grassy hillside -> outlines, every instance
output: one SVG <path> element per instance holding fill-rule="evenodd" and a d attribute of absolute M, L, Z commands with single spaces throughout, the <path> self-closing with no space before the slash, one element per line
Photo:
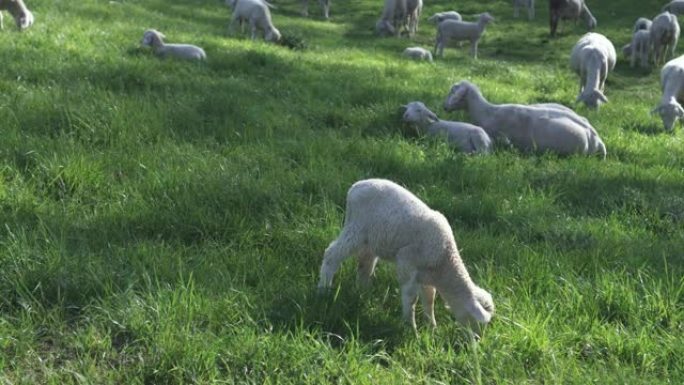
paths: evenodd
<path fill-rule="evenodd" d="M 560 37 L 549 41 L 546 2 L 538 1 L 536 21 L 514 20 L 509 1 L 459 0 L 457 7 L 467 18 L 487 9 L 498 19 L 488 27 L 477 62 L 468 56 L 467 48 L 445 50 L 445 58 L 432 64 L 403 61 L 399 53 L 409 45 L 433 46 L 434 30 L 424 19 L 434 12 L 452 9 L 452 1 L 427 1 L 419 34 L 414 40 L 374 38 L 372 29 L 382 7 L 382 0 L 339 1 L 333 4 L 330 22 L 322 21 L 317 3 L 310 6 L 311 18 L 299 17 L 299 1 L 278 0 L 273 20 L 284 35 L 302 38 L 307 48 L 298 51 L 226 34 L 230 10 L 215 0 L 28 0 L 37 24 L 20 34 L 7 15 L 0 37 L 0 282 L 0 375 L 7 384 L 347 383 L 352 384 L 437 383 L 468 384 L 681 384 L 684 380 L 684 147 L 681 128 L 665 133 L 659 118 L 648 114 L 660 98 L 659 70 L 631 69 L 622 58 L 606 83 L 609 103 L 597 113 L 575 104 L 577 77 L 567 68 L 570 49 L 584 31 L 581 25 L 565 24 Z M 314 295 L 323 250 L 341 229 L 346 191 L 354 181 L 369 177 L 389 178 L 407 187 L 449 219 L 468 269 L 476 282 L 493 293 L 498 313 L 479 344 L 470 343 L 439 301 L 435 332 L 421 322 L 417 336 L 401 323 L 399 294 L 393 266 L 381 263 L 370 291 L 355 287 L 355 263 L 348 260 L 334 280 L 338 288 L 331 299 Z M 478 84 L 487 98 L 496 103 L 558 102 L 572 107 L 591 121 L 607 144 L 608 158 L 521 154 L 503 149 L 488 157 L 461 155 L 439 141 L 412 136 L 400 123 L 400 105 L 420 99 L 444 118 L 469 121 L 466 113 L 446 113 L 440 108 L 451 84 L 464 78 Z M 602 32 L 619 48 L 628 41 L 632 23 L 640 16 L 655 16 L 661 0 L 623 0 L 619 6 L 588 0 Z M 169 42 L 197 43 L 207 51 L 207 63 L 162 61 L 138 47 L 144 29 L 152 27 L 165 33 Z"/>

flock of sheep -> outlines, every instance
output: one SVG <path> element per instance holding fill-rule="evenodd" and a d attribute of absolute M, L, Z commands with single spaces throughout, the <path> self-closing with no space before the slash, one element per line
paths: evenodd
<path fill-rule="evenodd" d="M 420 297 L 428 322 L 435 325 L 433 306 L 438 291 L 458 321 L 477 333 L 493 317 L 494 305 L 491 294 L 473 283 L 460 257 L 451 227 L 443 215 L 431 209 L 411 192 L 388 180 L 369 179 L 357 182 L 348 190 L 344 226 L 338 237 L 326 248 L 320 271 L 319 289 L 324 290 L 331 286 L 333 277 L 343 260 L 354 254 L 358 260 L 358 276 L 361 283 L 368 283 L 379 258 L 396 262 L 401 289 L 403 316 L 415 329 L 415 301 Z M 597 154 L 606 158 L 606 146 L 588 120 L 563 105 L 552 103 L 527 105 L 490 103 L 474 83 L 462 81 L 453 85 L 444 102 L 445 111 L 467 110 L 474 124 L 441 120 L 421 102 L 411 102 L 404 106 L 403 120 L 429 135 L 444 137 L 464 153 L 490 153 L 496 140 L 501 140 L 522 151 L 553 152 L 559 154 Z M 622 48 L 633 67 L 638 60 L 641 66 L 657 65 L 674 54 L 680 31 L 676 15 L 684 12 L 684 0 L 676 0 L 667 4 L 653 20 L 640 17 L 634 25 L 632 41 Z M 603 93 L 606 76 L 616 65 L 615 47 L 603 34 L 590 32 L 581 37 L 570 53 L 570 68 L 579 75 L 579 92 L 577 100 L 595 108 L 609 101 Z M 486 27 L 494 18 L 487 12 L 480 14 L 475 22 L 465 22 L 457 11 L 433 14 L 428 20 L 436 25 L 435 57 L 440 56 L 449 42 L 470 41 L 472 57 L 477 57 L 477 45 Z M 684 110 L 680 104 L 684 94 L 684 55 L 665 64 L 661 72 L 663 96 L 659 104 L 652 112 L 660 115 L 666 130 L 671 130 L 676 120 L 684 117 Z M 386 0 L 375 30 L 380 35 L 400 36 L 402 31 L 413 37 L 417 31 L 423 0 Z M 230 29 L 243 22 L 250 23 L 252 40 L 260 29 L 266 41 L 277 42 L 282 36 L 273 24 L 270 12 L 271 5 L 264 0 L 225 0 L 233 10 Z M 597 21 L 583 0 L 549 0 L 550 35 L 556 35 L 559 20 L 577 20 L 584 17 L 588 29 L 596 28 Z M 141 44 L 152 48 L 158 56 L 202 60 L 207 56 L 202 48 L 185 44 L 164 44 L 162 32 L 152 29 L 145 31 Z M 22 0 L 0 0 L 0 10 L 6 10 L 13 16 L 19 29 L 29 28 L 35 19 Z M 433 61 L 430 51 L 420 47 L 408 47 L 403 55 L 416 59 Z M 531 20 L 535 17 L 534 0 L 513 0 L 515 17 L 523 6 Z M 325 18 L 329 18 L 330 0 L 319 0 Z M 304 0 L 302 14 L 308 15 L 308 0 Z"/>

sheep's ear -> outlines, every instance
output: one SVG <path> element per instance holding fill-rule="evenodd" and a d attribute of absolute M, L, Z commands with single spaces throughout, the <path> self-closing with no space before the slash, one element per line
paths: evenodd
<path fill-rule="evenodd" d="M 465 305 L 467 311 L 477 322 L 485 324 L 491 320 L 492 315 L 483 308 L 478 301 L 473 298 L 468 301 Z"/>
<path fill-rule="evenodd" d="M 451 94 L 451 98 L 455 98 L 459 100 L 463 98 L 467 92 L 467 87 L 463 86 L 459 83 L 452 86 L 450 93 Z"/>

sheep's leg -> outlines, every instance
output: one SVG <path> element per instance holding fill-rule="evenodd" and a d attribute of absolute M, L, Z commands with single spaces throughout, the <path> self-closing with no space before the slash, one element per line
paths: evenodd
<path fill-rule="evenodd" d="M 434 315 L 434 304 L 436 293 L 435 287 L 427 285 L 424 285 L 420 293 L 420 298 L 424 313 L 429 323 L 433 328 L 436 327 L 436 321 Z"/>
<path fill-rule="evenodd" d="M 475 40 L 471 40 L 471 54 L 474 59 L 477 59 L 477 55 L 478 43 L 479 39 Z"/>
<path fill-rule="evenodd" d="M 416 255 L 412 247 L 405 247 L 400 250 L 397 255 L 397 265 L 398 279 L 401 287 L 402 303 L 402 312 L 404 320 L 410 324 L 414 330 L 416 330 L 415 313 L 415 306 L 420 286 L 417 281 L 417 273 L 415 269 L 409 261 Z"/>
<path fill-rule="evenodd" d="M 534 0 L 529 0 L 528 9 L 528 18 L 529 20 L 533 20 L 535 16 L 535 11 Z"/>
<path fill-rule="evenodd" d="M 356 251 L 355 242 L 343 233 L 326 248 L 322 264 L 320 270 L 320 277 L 318 285 L 319 290 L 328 288 L 332 286 L 333 277 L 339 268 L 342 262 Z"/>
<path fill-rule="evenodd" d="M 308 15 L 308 0 L 302 0 L 302 8 L 301 15 L 305 17 L 309 16 Z"/>
<path fill-rule="evenodd" d="M 326 20 L 329 19 L 330 0 L 319 0 L 322 8 L 323 9 L 324 17 Z"/>
<path fill-rule="evenodd" d="M 0 14 L 0 30 L 3 30 L 4 29 L 3 20 L 3 16 L 1 11 Z"/>
<path fill-rule="evenodd" d="M 670 57 L 674 57 L 675 55 L 675 51 L 678 41 L 679 37 L 678 36 L 674 36 L 674 39 L 671 45 L 671 53 Z"/>
<path fill-rule="evenodd" d="M 371 282 L 371 278 L 374 272 L 376 264 L 378 259 L 370 250 L 366 248 L 359 253 L 358 259 L 357 279 L 361 287 L 369 287 Z"/>

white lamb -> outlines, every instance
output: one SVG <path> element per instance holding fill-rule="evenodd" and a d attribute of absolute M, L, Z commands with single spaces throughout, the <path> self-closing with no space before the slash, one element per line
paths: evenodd
<path fill-rule="evenodd" d="M 441 120 L 421 102 L 411 102 L 404 106 L 405 112 L 403 115 L 403 120 L 408 123 L 415 124 L 418 128 L 419 133 L 426 133 L 430 136 L 445 137 L 450 144 L 457 148 L 462 152 L 467 154 L 480 153 L 487 153 L 491 152 L 492 146 L 492 141 L 487 133 L 480 127 L 467 123 Z"/>
<path fill-rule="evenodd" d="M 662 7 L 661 12 L 668 11 L 673 14 L 678 15 L 684 13 L 684 0 L 674 0 L 667 4 Z"/>
<path fill-rule="evenodd" d="M 403 55 L 412 59 L 417 60 L 425 60 L 431 62 L 434 60 L 430 51 L 424 48 L 420 47 L 408 47 L 403 51 Z"/>
<path fill-rule="evenodd" d="M 588 106 L 597 109 L 602 102 L 609 102 L 603 93 L 605 83 L 608 73 L 614 69 L 616 62 L 616 52 L 612 43 L 603 35 L 597 33 L 589 32 L 580 38 L 574 47 L 571 53 L 570 62 L 571 69 L 579 75 L 580 81 L 579 94 L 576 101 L 582 101 Z"/>
<path fill-rule="evenodd" d="M 535 16 L 535 4 L 534 0 L 513 0 L 514 12 L 514 16 L 515 18 L 519 17 L 519 11 L 520 7 L 523 7 L 527 9 L 528 17 L 529 20 L 533 20 Z"/>
<path fill-rule="evenodd" d="M 445 20 L 451 19 L 452 20 L 461 21 L 462 17 L 458 12 L 454 11 L 446 11 L 444 12 L 436 13 L 428 18 L 428 21 L 437 25 L 438 24 Z"/>
<path fill-rule="evenodd" d="M 164 35 L 160 32 L 154 29 L 147 29 L 144 33 L 141 43 L 142 46 L 151 46 L 157 56 L 164 58 L 171 57 L 193 60 L 202 60 L 206 59 L 206 55 L 203 49 L 195 45 L 181 44 L 165 44 L 163 41 Z"/>
<path fill-rule="evenodd" d="M 425 314 L 431 326 L 436 326 L 433 307 L 436 291 L 442 296 L 455 317 L 461 324 L 472 327 L 477 334 L 481 325 L 490 321 L 494 312 L 494 305 L 491 294 L 476 285 L 469 275 L 460 256 L 450 225 L 442 214 L 429 208 L 426 204 L 406 189 L 390 181 L 381 179 L 369 179 L 356 182 L 348 191 L 347 196 L 344 226 L 338 237 L 326 249 L 320 271 L 319 291 L 331 287 L 333 278 L 342 261 L 353 254 L 358 258 L 358 277 L 362 284 L 369 284 L 378 258 L 397 263 L 398 278 L 401 288 L 403 318 L 415 329 L 415 303 L 419 292 Z"/>
<path fill-rule="evenodd" d="M 637 60 L 639 58 L 640 66 L 644 68 L 648 67 L 648 63 L 651 49 L 651 45 L 650 30 L 642 29 L 637 31 L 633 34 L 632 41 L 630 45 L 630 66 L 633 67 L 635 66 Z"/>
<path fill-rule="evenodd" d="M 322 8 L 324 17 L 326 20 L 329 19 L 330 1 L 331 0 L 319 0 L 319 2 Z M 304 16 L 308 16 L 308 6 L 309 0 L 303 0 L 303 4 L 302 15 Z"/>
<path fill-rule="evenodd" d="M 680 27 L 676 16 L 666 11 L 665 11 L 654 18 L 650 31 L 651 42 L 653 49 L 654 63 L 657 65 L 666 60 L 668 56 L 673 57 L 675 53 L 676 46 L 680 35 Z M 668 55 L 668 49 L 671 53 Z"/>
<path fill-rule="evenodd" d="M 582 16 L 586 21 L 588 30 L 593 30 L 597 25 L 597 21 L 590 11 L 584 0 L 549 0 L 549 10 L 550 32 L 550 36 L 555 36 L 559 20 L 577 20 Z"/>
<path fill-rule="evenodd" d="M 659 104 L 655 109 L 650 112 L 654 113 L 658 113 L 661 117 L 665 130 L 672 131 L 676 120 L 684 118 L 684 110 L 680 103 L 684 102 L 684 56 L 681 56 L 666 63 L 661 71 L 662 98 Z"/>
<path fill-rule="evenodd" d="M 443 56 L 443 50 L 449 41 L 461 41 L 468 40 L 471 44 L 471 54 L 473 58 L 477 58 L 477 49 L 479 41 L 484 32 L 488 23 L 495 19 L 487 12 L 480 14 L 477 22 L 468 22 L 453 20 L 445 20 L 438 24 L 436 42 L 434 52 L 435 56 Z"/>
<path fill-rule="evenodd" d="M 32 13 L 26 6 L 23 0 L 0 0 L 0 11 L 5 10 L 9 12 L 13 17 L 17 26 L 21 31 L 31 26 L 34 22 L 34 17 Z M 2 12 L 0 12 L 0 29 L 4 29 Z"/>
<path fill-rule="evenodd" d="M 256 39 L 257 29 L 261 29 L 264 34 L 264 40 L 271 42 L 275 42 L 280 40 L 281 36 L 280 32 L 273 24 L 269 8 L 273 6 L 264 0 L 226 0 L 226 4 L 232 8 L 233 12 L 229 27 L 229 31 L 233 31 L 236 22 L 241 23 L 244 19 L 249 22 L 251 29 L 251 40 Z"/>
<path fill-rule="evenodd" d="M 407 20 L 408 14 L 407 10 L 408 8 L 407 0 L 385 0 L 382 14 L 380 18 L 376 23 L 375 29 L 377 34 L 381 36 L 399 36 L 402 27 L 408 29 Z"/>
<path fill-rule="evenodd" d="M 505 138 L 515 147 L 523 151 L 549 151 L 564 155 L 576 153 L 583 154 L 590 154 L 599 153 L 605 160 L 606 148 L 596 131 L 587 120 L 566 107 L 555 104 L 524 105 L 512 104 L 496 105 L 488 102 L 483 96 L 477 86 L 467 81 L 462 81 L 452 86 L 444 106 L 447 111 L 467 109 L 475 125 L 482 127 L 491 138 Z"/>

